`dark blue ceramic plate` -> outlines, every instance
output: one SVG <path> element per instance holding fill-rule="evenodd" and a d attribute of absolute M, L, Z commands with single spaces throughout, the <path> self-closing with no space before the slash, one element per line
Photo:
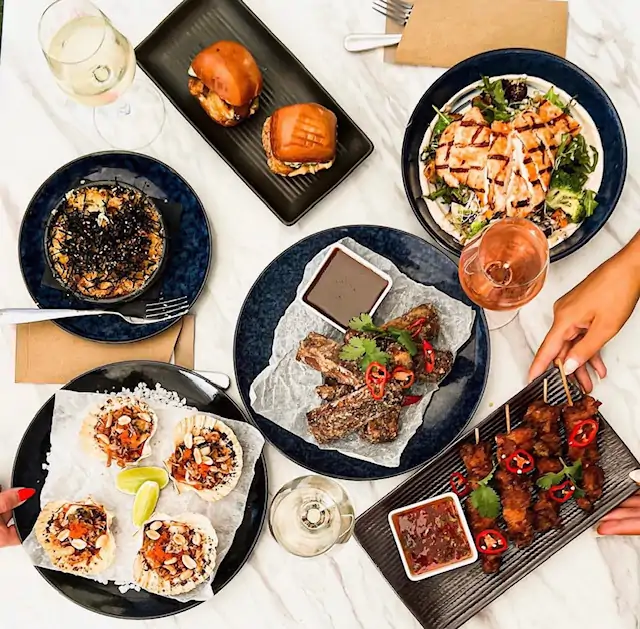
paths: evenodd
<path fill-rule="evenodd" d="M 317 473 L 342 479 L 359 480 L 392 477 L 420 466 L 444 449 L 467 425 L 483 394 L 489 369 L 489 337 L 484 313 L 468 300 L 459 285 L 457 267 L 449 258 L 417 236 L 387 227 L 367 226 L 347 226 L 323 231 L 300 241 L 278 256 L 263 272 L 249 292 L 240 314 L 235 335 L 234 356 L 236 379 L 241 396 L 256 425 L 271 443 L 294 462 Z M 322 249 L 345 237 L 349 237 L 392 261 L 399 269 L 413 280 L 434 286 L 454 298 L 475 307 L 476 319 L 470 339 L 458 354 L 452 371 L 432 398 L 425 415 L 429 420 L 429 429 L 421 427 L 408 444 L 397 468 L 384 467 L 352 458 L 330 450 L 323 450 L 301 439 L 252 411 L 249 400 L 249 388 L 253 380 L 268 365 L 276 325 L 294 298 L 306 264 Z"/>
<path fill-rule="evenodd" d="M 551 249 L 551 262 L 559 260 L 576 251 L 590 240 L 603 226 L 612 214 L 621 194 L 627 171 L 627 147 L 621 120 L 611 100 L 595 80 L 574 64 L 553 54 L 529 49 L 501 49 L 477 55 L 461 62 L 446 72 L 426 91 L 413 112 L 406 128 L 401 161 L 405 189 L 411 206 L 419 221 L 439 245 L 458 257 L 463 246 L 436 224 L 422 196 L 418 158 L 424 136 L 435 114 L 433 106 L 441 107 L 463 88 L 479 81 L 482 75 L 497 76 L 508 74 L 524 74 L 545 79 L 574 97 L 587 111 L 597 126 L 603 147 L 604 174 L 597 196 L 599 204 L 593 216 L 587 219 L 573 235 Z"/>
<path fill-rule="evenodd" d="M 153 286 L 154 300 L 187 296 L 193 306 L 205 283 L 211 259 L 211 235 L 205 211 L 197 195 L 185 180 L 167 165 L 147 156 L 130 152 L 112 151 L 86 155 L 64 165 L 48 178 L 37 191 L 28 205 L 22 223 L 19 240 L 19 260 L 25 282 L 31 296 L 40 308 L 107 309 L 113 308 L 83 301 L 43 280 L 48 272 L 44 249 L 44 230 L 51 211 L 65 193 L 84 182 L 97 181 L 120 181 L 136 187 L 157 200 L 160 208 L 163 200 L 179 212 L 179 224 L 170 236 L 167 260 L 160 276 Z M 57 320 L 57 324 L 69 332 L 91 340 L 114 343 L 134 341 L 150 337 L 170 327 L 176 320 L 157 324 L 138 326 L 129 324 L 119 317 L 108 315 L 96 317 L 81 317 Z"/>
<path fill-rule="evenodd" d="M 174 391 L 186 399 L 186 403 L 201 410 L 239 421 L 247 421 L 246 416 L 228 396 L 203 377 L 189 370 L 168 364 L 149 361 L 129 361 L 104 366 L 83 374 L 62 388 L 81 392 L 120 391 L 124 387 L 132 390 L 142 381 L 152 390 L 158 383 L 167 390 Z M 82 607 L 107 616 L 139 620 L 170 616 L 197 606 L 199 602 L 183 603 L 143 591 L 131 590 L 123 594 L 113 582 L 106 585 L 76 576 L 46 569 L 36 568 L 48 583 L 65 596 Z M 37 489 L 37 495 L 14 512 L 16 527 L 21 539 L 25 539 L 32 529 L 39 514 L 39 495 L 47 475 L 43 468 L 50 445 L 50 434 L 54 400 L 52 396 L 39 411 L 27 429 L 17 452 L 13 470 L 12 485 L 18 487 L 32 487 Z M 264 457 L 260 456 L 256 464 L 255 473 L 249 492 L 243 520 L 237 532 L 232 545 L 219 568 L 212 585 L 214 593 L 218 593 L 239 571 L 249 558 L 262 529 L 267 507 L 267 475 Z"/>

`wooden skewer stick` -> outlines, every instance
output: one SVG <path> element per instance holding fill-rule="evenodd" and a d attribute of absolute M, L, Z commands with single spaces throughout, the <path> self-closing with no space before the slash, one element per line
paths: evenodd
<path fill-rule="evenodd" d="M 545 378 L 543 382 L 543 400 L 545 404 L 548 402 L 548 380 Z"/>
<path fill-rule="evenodd" d="M 477 426 L 475 429 L 475 441 L 476 445 L 478 445 L 480 441 L 480 434 L 479 429 Z"/>
<path fill-rule="evenodd" d="M 573 406 L 573 402 L 568 383 L 561 360 L 556 360 L 555 363 L 560 373 L 567 398 L 569 406 Z"/>
<path fill-rule="evenodd" d="M 507 433 L 508 435 L 511 431 L 511 424 L 510 413 L 509 404 L 505 405 L 506 425 L 507 429 Z"/>

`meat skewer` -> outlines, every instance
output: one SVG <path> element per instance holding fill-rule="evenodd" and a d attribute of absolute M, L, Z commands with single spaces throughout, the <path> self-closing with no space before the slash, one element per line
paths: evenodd
<path fill-rule="evenodd" d="M 533 521 L 533 514 L 531 508 L 531 491 L 532 481 L 525 473 L 521 474 L 514 473 L 508 469 L 511 462 L 525 460 L 527 455 L 531 459 L 536 432 L 532 427 L 522 426 L 511 431 L 509 406 L 505 405 L 507 432 L 496 436 L 496 441 L 498 449 L 498 460 L 500 467 L 495 476 L 501 499 L 503 518 L 507 526 L 507 531 L 509 536 L 518 548 L 524 548 L 530 544 L 534 536 Z"/>
<path fill-rule="evenodd" d="M 580 460 L 582 465 L 582 476 L 581 483 L 584 494 L 576 498 L 577 506 L 587 512 L 592 512 L 594 503 L 602 496 L 604 480 L 604 472 L 598 464 L 600 456 L 597 440 L 599 425 L 597 414 L 601 403 L 588 395 L 574 403 L 571 396 L 566 377 L 562 366 L 559 361 L 557 365 L 560 371 L 568 401 L 562 408 L 562 417 L 564 422 L 568 445 L 567 454 L 569 460 L 574 463 Z"/>
<path fill-rule="evenodd" d="M 564 468 L 560 458 L 562 451 L 562 439 L 559 431 L 560 425 L 560 407 L 547 404 L 547 382 L 545 378 L 543 400 L 538 400 L 530 405 L 525 413 L 524 424 L 536 430 L 537 435 L 533 445 L 533 453 L 536 458 L 537 477 L 550 473 L 558 473 Z M 559 513 L 561 504 L 552 498 L 548 491 L 540 491 L 536 500 L 533 505 L 533 519 L 534 529 L 539 532 L 544 532 L 559 527 L 560 523 Z"/>
<path fill-rule="evenodd" d="M 472 492 L 477 490 L 480 482 L 492 473 L 493 467 L 491 452 L 491 444 L 485 441 L 480 443 L 478 428 L 476 431 L 476 444 L 463 444 L 459 451 L 467 472 L 467 481 Z M 474 537 L 489 529 L 499 529 L 497 518 L 483 517 L 470 499 L 466 499 L 465 508 L 471 530 Z M 498 573 L 503 558 L 498 554 L 493 555 L 481 554 L 482 569 L 486 574 Z"/>

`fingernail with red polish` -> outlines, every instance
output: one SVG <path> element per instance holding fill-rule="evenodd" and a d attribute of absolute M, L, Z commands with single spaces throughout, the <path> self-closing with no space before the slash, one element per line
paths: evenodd
<path fill-rule="evenodd" d="M 31 488 L 23 488 L 18 491 L 18 497 L 21 503 L 27 500 L 33 496 L 36 492 L 36 490 Z"/>

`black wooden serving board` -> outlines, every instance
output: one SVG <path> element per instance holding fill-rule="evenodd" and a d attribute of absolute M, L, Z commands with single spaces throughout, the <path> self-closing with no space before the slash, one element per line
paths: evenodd
<path fill-rule="evenodd" d="M 184 0 L 136 49 L 136 57 L 140 66 L 211 146 L 284 224 L 292 225 L 348 176 L 373 150 L 372 142 L 298 60 L 240 0 Z M 232 40 L 240 42 L 252 53 L 263 74 L 264 85 L 258 113 L 235 127 L 225 128 L 211 120 L 188 90 L 188 69 L 192 60 L 199 51 L 218 40 Z M 280 106 L 314 101 L 333 111 L 338 118 L 338 143 L 335 163 L 331 169 L 316 174 L 289 178 L 275 175 L 268 169 L 261 141 L 261 133 L 264 122 Z"/>
<path fill-rule="evenodd" d="M 597 502 L 593 513 L 588 514 L 578 508 L 572 500 L 561 509 L 562 529 L 536 535 L 532 545 L 521 551 L 511 546 L 504 556 L 500 573 L 492 575 L 483 574 L 480 562 L 417 582 L 410 581 L 406 575 L 386 517 L 391 510 L 414 503 L 449 490 L 449 478 L 453 471 L 466 472 L 457 451 L 461 443 L 474 440 L 473 430 L 451 445 L 421 470 L 356 519 L 355 537 L 411 612 L 425 629 L 456 629 L 576 537 L 596 523 L 606 513 L 636 491 L 637 487 L 627 475 L 640 464 L 609 424 L 600 415 L 599 445 L 602 457 L 600 464 L 605 472 L 604 496 Z M 512 428 L 519 425 L 529 404 L 543 397 L 543 380 L 548 379 L 548 403 L 561 404 L 567 401 L 559 372 L 554 368 L 532 383 L 509 401 Z M 503 405 L 479 424 L 481 439 L 493 442 L 495 435 L 505 431 L 505 410 Z M 577 385 L 570 380 L 572 398 L 578 399 L 583 396 Z"/>

